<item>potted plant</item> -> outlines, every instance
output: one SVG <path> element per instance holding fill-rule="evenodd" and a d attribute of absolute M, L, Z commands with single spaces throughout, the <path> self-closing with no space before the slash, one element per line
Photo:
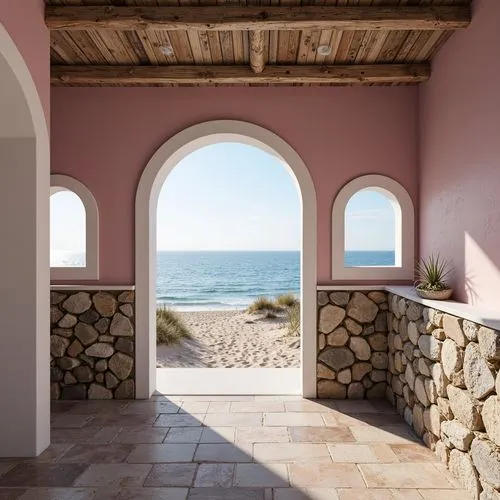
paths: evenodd
<path fill-rule="evenodd" d="M 421 298 L 436 300 L 446 300 L 450 298 L 453 292 L 447 283 L 447 279 L 451 273 L 448 262 L 440 257 L 439 253 L 437 256 L 432 255 L 426 258 L 422 258 L 417 264 L 416 269 L 416 278 L 415 286 L 416 292 Z"/>

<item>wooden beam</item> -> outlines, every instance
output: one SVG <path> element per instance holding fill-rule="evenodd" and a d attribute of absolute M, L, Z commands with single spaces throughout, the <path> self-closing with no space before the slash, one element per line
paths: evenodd
<path fill-rule="evenodd" d="M 250 31 L 249 34 L 250 58 L 250 64 L 251 68 L 254 73 L 260 73 L 264 70 L 265 64 L 265 60 L 264 56 L 265 52 L 265 35 L 264 31 Z"/>
<path fill-rule="evenodd" d="M 249 84 L 253 83 L 276 84 L 312 83 L 347 84 L 388 84 L 397 83 L 414 84 L 426 81 L 430 78 L 430 64 L 418 64 L 341 65 L 336 66 L 304 65 L 279 65 L 267 66 L 261 73 L 254 73 L 249 66 L 197 66 L 193 65 L 151 66 L 65 66 L 57 65 L 51 67 L 51 82 L 55 85 L 93 85 L 104 86 L 109 84 L 126 86 L 131 85 L 194 84 Z"/>
<path fill-rule="evenodd" d="M 51 30 L 87 30 L 91 29 L 130 30 L 224 30 L 229 31 L 242 30 L 384 30 L 453 30 L 468 26 L 471 18 L 471 11 L 469 6 L 373 6 L 340 7 L 332 6 L 243 7 L 226 5 L 209 7 L 175 7 L 73 6 L 52 6 L 45 7 L 46 23 Z"/>

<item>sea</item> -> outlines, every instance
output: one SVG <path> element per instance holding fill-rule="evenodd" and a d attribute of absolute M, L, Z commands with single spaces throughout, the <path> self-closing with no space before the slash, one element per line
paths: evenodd
<path fill-rule="evenodd" d="M 226 310 L 244 309 L 256 298 L 260 296 L 274 297 L 284 293 L 300 294 L 300 251 L 189 251 L 185 252 L 169 251 L 159 251 L 157 255 L 157 303 L 181 311 Z M 352 251 L 345 254 L 345 265 L 350 267 L 359 266 L 394 265 L 394 252 L 376 251 Z"/>

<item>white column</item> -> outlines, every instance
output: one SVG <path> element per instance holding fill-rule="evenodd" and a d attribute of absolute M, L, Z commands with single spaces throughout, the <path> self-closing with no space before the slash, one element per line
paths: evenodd
<path fill-rule="evenodd" d="M 48 260 L 49 216 L 49 165 L 44 159 L 43 145 L 38 144 L 34 138 L 2 138 L 0 142 L 0 457 L 38 456 L 50 443 L 49 313 L 49 264 Z"/>

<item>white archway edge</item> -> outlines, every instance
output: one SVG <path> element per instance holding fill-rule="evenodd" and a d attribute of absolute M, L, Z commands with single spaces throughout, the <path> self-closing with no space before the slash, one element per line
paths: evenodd
<path fill-rule="evenodd" d="M 413 203 L 410 196 L 404 187 L 396 181 L 383 175 L 366 175 L 354 179 L 345 185 L 339 192 L 333 205 L 332 214 L 332 279 L 339 280 L 414 280 L 414 238 L 415 228 Z M 345 212 L 348 202 L 356 193 L 367 189 L 380 192 L 391 200 L 395 214 L 395 266 L 345 267 L 344 262 L 345 240 Z"/>
<path fill-rule="evenodd" d="M 297 182 L 302 200 L 301 304 L 302 308 L 301 377 L 301 392 L 306 397 L 314 397 L 316 393 L 316 282 L 317 278 L 316 259 L 316 195 L 310 172 L 296 151 L 279 136 L 264 128 L 247 122 L 230 120 L 220 120 L 207 122 L 192 126 L 176 134 L 158 149 L 147 165 L 141 177 L 136 194 L 136 221 L 135 225 L 136 253 L 136 398 L 149 398 L 156 388 L 156 341 L 155 326 L 156 292 L 156 214 L 159 195 L 164 182 L 170 172 L 183 158 L 202 147 L 221 142 L 237 142 L 256 147 L 276 156 L 287 165 Z"/>
<path fill-rule="evenodd" d="M 2 181 L 0 185 L 0 233 L 3 237 L 3 243 L 0 247 L 0 267 L 2 278 L 0 285 L 0 391 L 2 398 L 0 417 L 0 457 L 34 457 L 43 452 L 50 443 L 50 387 L 49 364 L 50 353 L 49 310 L 49 181 L 50 170 L 49 139 L 45 115 L 36 87 L 25 61 L 4 26 L 0 24 L 0 154 Z"/>
<path fill-rule="evenodd" d="M 69 190 L 76 194 L 82 202 L 85 210 L 86 224 L 86 263 L 85 267 L 51 267 L 51 280 L 91 280 L 99 278 L 99 218 L 97 202 L 88 188 L 82 183 L 76 179 L 66 175 L 54 174 L 50 176 L 51 188 L 51 195 L 62 190 Z"/>

